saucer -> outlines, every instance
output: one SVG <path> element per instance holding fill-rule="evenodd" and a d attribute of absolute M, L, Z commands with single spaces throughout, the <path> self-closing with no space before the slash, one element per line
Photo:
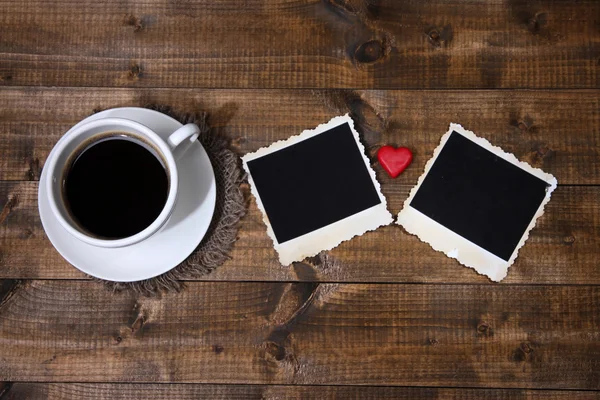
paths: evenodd
<path fill-rule="evenodd" d="M 142 242 L 122 248 L 107 248 L 97 247 L 80 241 L 65 230 L 51 211 L 44 183 L 46 172 L 43 168 L 39 186 L 38 203 L 41 220 L 47 236 L 59 253 L 71 264 L 83 272 L 98 278 L 112 281 L 129 282 L 152 278 L 168 271 L 184 261 L 196 248 L 203 238 L 210 224 L 214 211 L 216 200 L 216 184 L 212 165 L 206 152 L 200 143 L 196 140 L 177 163 L 179 175 L 179 190 L 177 202 L 170 219 L 162 230 Z M 71 130 L 84 123 L 102 118 L 113 117 L 129 119 L 144 124 L 166 140 L 170 134 L 182 126 L 178 121 L 164 114 L 148 109 L 131 107 L 110 109 L 93 115 L 78 123 Z M 53 155 L 53 150 L 48 157 L 48 161 Z"/>

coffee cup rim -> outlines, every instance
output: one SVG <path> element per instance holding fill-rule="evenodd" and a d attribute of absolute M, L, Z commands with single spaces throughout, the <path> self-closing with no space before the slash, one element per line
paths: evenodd
<path fill-rule="evenodd" d="M 151 236 L 163 227 L 171 215 L 177 199 L 178 185 L 178 173 L 176 163 L 169 145 L 154 131 L 141 123 L 129 119 L 110 117 L 96 120 L 83 124 L 68 132 L 58 141 L 51 153 L 47 162 L 48 173 L 45 184 L 51 210 L 59 222 L 71 235 L 88 244 L 100 247 L 115 248 L 129 246 L 144 240 Z M 58 174 L 59 185 L 63 185 L 63 174 L 68 165 L 58 166 L 59 157 L 68 145 L 77 140 L 79 136 L 91 129 L 99 128 L 109 125 L 113 125 L 129 128 L 135 132 L 129 134 L 141 136 L 140 138 L 148 140 L 160 150 L 160 155 L 164 158 L 169 176 L 169 192 L 164 206 L 158 217 L 145 229 L 131 236 L 118 239 L 105 239 L 92 236 L 81 231 L 65 218 L 60 208 L 66 213 L 68 212 L 62 198 L 56 198 L 54 188 Z M 62 188 L 59 192 L 62 193 Z"/>

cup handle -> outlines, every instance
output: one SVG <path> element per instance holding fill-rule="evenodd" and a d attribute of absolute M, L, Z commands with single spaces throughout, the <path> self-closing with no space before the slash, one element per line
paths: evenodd
<path fill-rule="evenodd" d="M 175 160 L 179 160 L 191 146 L 192 143 L 196 141 L 199 135 L 200 131 L 199 127 L 196 124 L 190 123 L 185 125 L 178 129 L 174 132 L 168 137 L 167 141 L 173 152 Z M 187 138 L 187 145 L 179 146 L 186 140 Z"/>

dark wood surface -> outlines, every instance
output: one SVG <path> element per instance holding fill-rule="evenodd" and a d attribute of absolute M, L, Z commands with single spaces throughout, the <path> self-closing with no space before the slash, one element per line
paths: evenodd
<path fill-rule="evenodd" d="M 37 400 L 53 399 L 58 400 L 68 400 L 76 398 L 83 398 L 91 400 L 101 399 L 128 400 L 135 398 L 150 398 L 160 400 L 180 399 L 185 400 L 210 399 L 233 400 L 261 400 L 298 398 L 303 399 L 338 399 L 342 400 L 355 399 L 378 400 L 411 400 L 415 399 L 430 400 L 440 399 L 463 400 L 592 400 L 599 399 L 594 392 L 557 390 L 491 389 L 451 388 L 422 388 L 358 386 L 293 386 L 271 385 L 234 385 L 176 384 L 165 385 L 153 384 L 98 384 L 76 383 L 17 383 L 6 387 L 6 400 L 18 400 L 22 399 Z"/>
<path fill-rule="evenodd" d="M 49 7 L 46 1 L 34 0 L 25 3 L 3 0 L 0 52 L 4 54 L 0 74 L 3 85 L 86 86 L 253 88 L 436 88 L 591 88 L 600 85 L 598 23 L 598 3 L 594 0 L 549 1 L 545 0 L 491 0 L 482 2 L 437 0 L 425 1 L 369 0 L 222 0 L 175 1 L 153 0 L 134 2 L 119 0 L 73 2 L 58 0 Z"/>
<path fill-rule="evenodd" d="M 286 266 L 280 265 L 270 239 L 266 235 L 261 215 L 252 198 L 247 215 L 242 222 L 239 237 L 228 261 L 215 272 L 205 277 L 206 280 L 364 282 L 390 282 L 489 283 L 487 278 L 459 265 L 441 253 L 433 251 L 428 245 L 394 225 L 381 228 L 376 231 L 342 244 L 330 252 L 327 261 L 312 259 Z M 600 284 L 600 268 L 598 262 L 598 252 L 600 229 L 600 186 L 564 186 L 555 192 L 544 217 L 539 222 L 503 283 L 556 284 Z M 5 220 L 0 227 L 0 277 L 16 279 L 85 279 L 82 273 L 70 266 L 53 248 L 44 234 L 37 210 L 37 182 L 0 182 L 0 198 L 4 199 Z M 399 211 L 410 190 L 410 185 L 391 183 L 382 190 L 389 200 L 390 209 L 395 213 Z"/>
<path fill-rule="evenodd" d="M 315 398 L 532 399 L 600 399 L 600 2 L 571 0 L 411 1 L 380 0 L 242 1 L 16 1 L 0 0 L 0 399 L 238 398 L 243 399 Z M 226 135 L 240 155 L 319 124 L 336 115 L 351 113 L 372 161 L 381 144 L 408 145 L 415 153 L 414 163 L 395 181 L 373 163 L 391 212 L 396 214 L 450 122 L 458 122 L 525 161 L 556 176 L 560 185 L 505 280 L 498 285 L 442 255 L 396 226 L 385 227 L 343 244 L 322 257 L 281 267 L 252 197 L 229 262 L 202 280 L 187 282 L 184 292 L 149 298 L 111 292 L 65 263 L 43 233 L 37 209 L 38 180 L 50 149 L 69 127 L 96 111 L 119 106 L 142 106 L 149 103 L 167 104 L 182 112 L 207 111 L 215 133 Z"/>
<path fill-rule="evenodd" d="M 22 380 L 62 382 L 190 382 L 318 385 L 323 384 L 429 386 L 434 376 L 436 386 L 519 388 L 557 388 L 600 389 L 600 332 L 596 329 L 600 313 L 600 287 L 592 285 L 498 285 L 361 284 L 256 282 L 190 282 L 185 291 L 160 298 L 142 298 L 129 294 L 114 294 L 95 282 L 26 280 L 12 283 L 9 296 L 5 296 L 0 324 L 2 362 L 0 372 L 9 380 Z"/>

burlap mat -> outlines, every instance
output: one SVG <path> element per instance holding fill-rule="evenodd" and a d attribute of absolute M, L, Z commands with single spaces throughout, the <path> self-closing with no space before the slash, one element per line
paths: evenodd
<path fill-rule="evenodd" d="M 184 287 L 183 279 L 192 279 L 202 277 L 224 263 L 229 257 L 228 253 L 236 240 L 239 220 L 246 213 L 246 202 L 239 186 L 245 177 L 241 165 L 239 157 L 229 149 L 228 140 L 221 136 L 211 133 L 207 121 L 206 113 L 196 114 L 177 114 L 169 106 L 153 105 L 147 105 L 146 108 L 152 109 L 173 117 L 183 124 L 194 123 L 200 127 L 201 133 L 198 139 L 206 151 L 211 161 L 215 175 L 217 188 L 216 205 L 212 221 L 206 234 L 196 250 L 182 263 L 168 272 L 150 279 L 127 283 L 107 281 L 94 278 L 104 284 L 108 288 L 114 291 L 128 290 L 146 296 L 152 296 L 164 291 L 181 291 Z"/>

